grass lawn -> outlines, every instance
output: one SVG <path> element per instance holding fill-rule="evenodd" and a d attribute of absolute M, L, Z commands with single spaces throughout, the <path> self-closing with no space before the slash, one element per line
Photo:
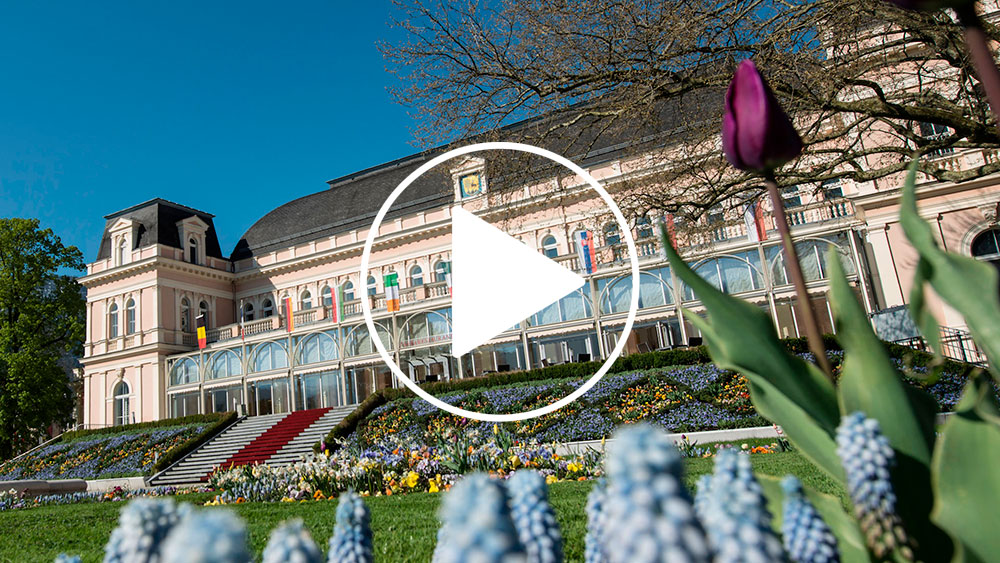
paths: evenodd
<path fill-rule="evenodd" d="M 120 503 L 93 503 L 65 506 L 50 506 L 0 513 L 0 562 L 52 561 L 58 553 L 80 554 L 85 562 L 102 561 L 104 545 L 117 522 Z M 366 498 L 371 511 L 377 561 L 429 561 L 433 552 L 438 524 L 436 516 L 441 494 L 420 493 L 401 496 Z M 289 518 L 301 518 L 323 551 L 334 527 L 336 501 L 297 503 L 251 503 L 229 506 L 247 522 L 251 545 L 258 558 L 266 543 L 271 529 Z M 582 561 L 586 520 L 584 508 L 592 482 L 566 482 L 550 486 L 550 497 L 564 535 L 567 561 Z M 754 455 L 751 459 L 756 472 L 778 476 L 793 472 L 806 484 L 818 490 L 845 498 L 844 491 L 796 452 Z M 685 459 L 687 485 L 691 489 L 699 476 L 712 470 L 713 459 Z M 203 502 L 212 495 L 185 495 L 180 501 Z"/>

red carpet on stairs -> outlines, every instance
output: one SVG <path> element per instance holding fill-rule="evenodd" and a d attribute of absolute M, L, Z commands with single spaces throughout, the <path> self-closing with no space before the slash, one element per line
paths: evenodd
<path fill-rule="evenodd" d="M 276 453 L 297 436 L 331 410 L 330 408 L 323 408 L 295 412 L 291 413 L 241 449 L 218 467 L 222 469 L 256 463 L 262 463 Z"/>

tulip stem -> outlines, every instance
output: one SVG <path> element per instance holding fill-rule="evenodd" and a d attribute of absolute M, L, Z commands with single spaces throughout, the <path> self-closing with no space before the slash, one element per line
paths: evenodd
<path fill-rule="evenodd" d="M 767 173 L 764 177 L 773 210 L 773 214 L 781 239 L 785 256 L 785 264 L 793 283 L 798 297 L 797 302 L 799 314 L 805 326 L 808 343 L 811 351 L 815 356 L 817 364 L 827 377 L 833 380 L 831 367 L 827 357 L 823 340 L 801 268 L 797 252 L 791 237 L 788 220 L 778 186 L 773 174 Z"/>
<path fill-rule="evenodd" d="M 989 40 L 983 28 L 981 20 L 977 14 L 973 3 L 955 9 L 960 22 L 964 29 L 965 40 L 970 52 L 971 58 L 998 126 L 1000 126 L 1000 72 L 997 68 L 993 54 L 989 46 Z"/>

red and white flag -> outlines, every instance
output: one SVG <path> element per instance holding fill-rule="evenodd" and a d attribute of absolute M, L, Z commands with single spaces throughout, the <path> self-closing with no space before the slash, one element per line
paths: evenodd
<path fill-rule="evenodd" d="M 767 239 L 767 234 L 766 227 L 764 223 L 763 211 L 758 201 L 753 201 L 746 204 L 744 212 L 744 219 L 748 236 L 751 241 L 758 242 L 763 241 Z"/>

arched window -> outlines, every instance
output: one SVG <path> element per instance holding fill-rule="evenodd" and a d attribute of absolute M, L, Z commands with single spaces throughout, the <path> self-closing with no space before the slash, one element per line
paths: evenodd
<path fill-rule="evenodd" d="M 233 350 L 223 350 L 213 355 L 209 367 L 207 374 L 207 379 L 219 379 L 243 374 L 242 373 L 242 365 L 239 357 Z"/>
<path fill-rule="evenodd" d="M 972 255 L 978 260 L 988 263 L 1000 270 L 1000 229 L 994 228 L 983 232 L 976 236 L 972 242 L 971 251 Z"/>
<path fill-rule="evenodd" d="M 301 310 L 307 310 L 312 308 L 312 302 L 311 293 L 306 289 L 301 295 Z"/>
<path fill-rule="evenodd" d="M 244 321 L 250 321 L 254 320 L 254 307 L 252 303 L 245 303 L 243 307 L 243 315 Z"/>
<path fill-rule="evenodd" d="M 205 321 L 205 326 L 210 328 L 209 317 L 209 307 L 206 301 L 201 301 L 199 304 L 199 315 L 203 317 Z"/>
<path fill-rule="evenodd" d="M 637 236 L 639 239 L 652 238 L 653 236 L 653 228 L 650 219 L 644 215 L 636 219 Z"/>
<path fill-rule="evenodd" d="M 251 372 L 260 372 L 288 368 L 287 355 L 284 347 L 280 343 L 274 342 L 264 342 L 254 348 L 253 356 L 248 368 Z"/>
<path fill-rule="evenodd" d="M 130 412 L 129 398 L 130 392 L 129 385 L 124 381 L 120 381 L 114 388 L 113 392 L 114 414 L 114 425 L 124 425 L 129 424 Z"/>
<path fill-rule="evenodd" d="M 337 342 L 333 333 L 322 332 L 308 335 L 298 344 L 298 354 L 296 360 L 297 364 L 302 365 L 334 360 L 338 358 L 339 353 Z"/>
<path fill-rule="evenodd" d="M 134 299 L 130 298 L 126 303 L 126 334 L 132 334 L 136 332 L 136 307 Z"/>
<path fill-rule="evenodd" d="M 373 296 L 377 294 L 377 284 L 375 276 L 369 276 L 367 280 L 367 296 Z"/>
<path fill-rule="evenodd" d="M 409 287 L 415 287 L 423 285 L 423 274 L 421 266 L 416 265 L 411 268 L 410 272 Z"/>
<path fill-rule="evenodd" d="M 606 246 L 610 246 L 620 244 L 621 238 L 618 226 L 615 221 L 604 226 L 603 231 Z"/>
<path fill-rule="evenodd" d="M 170 373 L 170 381 L 171 385 L 183 385 L 197 382 L 199 378 L 199 371 L 198 364 L 191 358 L 186 357 L 175 362 L 171 368 Z"/>
<path fill-rule="evenodd" d="M 118 326 L 118 307 L 116 303 L 113 303 L 109 309 L 108 314 L 108 338 L 117 338 L 119 333 Z"/>
<path fill-rule="evenodd" d="M 118 253 L 118 265 L 123 265 L 127 263 L 128 259 L 128 253 L 127 240 L 123 237 L 120 241 L 117 249 Z"/>
<path fill-rule="evenodd" d="M 323 306 L 328 307 L 333 307 L 333 302 L 332 291 L 329 286 L 324 286 L 321 292 L 321 297 Z"/>
<path fill-rule="evenodd" d="M 445 282 L 446 280 L 447 270 L 446 261 L 437 261 L 434 266 L 434 282 Z"/>
<path fill-rule="evenodd" d="M 549 258 L 554 258 L 558 256 L 558 251 L 556 238 L 551 235 L 546 235 L 542 240 L 542 250 L 544 255 Z"/>
<path fill-rule="evenodd" d="M 188 332 L 191 330 L 191 320 L 190 303 L 187 298 L 183 298 L 181 302 L 181 317 L 180 321 L 181 327 L 181 331 Z"/>
<path fill-rule="evenodd" d="M 189 259 L 190 263 L 194 264 L 198 264 L 198 241 L 193 237 L 191 237 L 188 242 L 189 246 Z"/>
<path fill-rule="evenodd" d="M 347 301 L 353 301 L 355 297 L 354 296 L 354 287 L 352 281 L 348 281 L 343 284 L 344 300 Z"/>
<path fill-rule="evenodd" d="M 274 306 L 272 301 L 269 297 L 262 300 L 262 305 L 261 314 L 262 318 L 267 318 L 272 316 L 274 311 Z"/>

